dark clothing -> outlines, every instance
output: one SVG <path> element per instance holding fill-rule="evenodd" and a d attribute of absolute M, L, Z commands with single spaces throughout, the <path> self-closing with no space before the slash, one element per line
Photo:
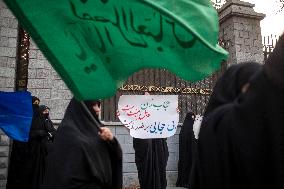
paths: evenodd
<path fill-rule="evenodd" d="M 229 67 L 226 71 L 218 80 L 216 84 L 213 89 L 213 91 L 206 108 L 204 115 L 205 116 L 216 108 L 222 105 L 233 102 L 236 98 L 241 92 L 243 85 L 249 82 L 249 78 L 261 68 L 260 64 L 251 62 L 246 62 L 248 63 L 242 63 L 233 65 Z"/>
<path fill-rule="evenodd" d="M 12 149 L 11 154 L 9 165 L 7 183 L 6 188 L 9 189 L 25 188 L 30 189 L 38 189 L 40 186 L 43 180 L 45 169 L 45 158 L 47 154 L 47 150 L 45 140 L 47 137 L 47 131 L 45 130 L 45 126 L 43 117 L 39 114 L 37 105 L 33 105 L 34 112 L 32 122 L 29 141 L 25 143 L 26 142 L 13 141 Z"/>
<path fill-rule="evenodd" d="M 29 143 L 25 142 L 15 141 L 13 141 L 11 155 L 10 155 L 8 171 L 8 175 L 6 188 L 9 189 L 25 188 L 29 188 L 29 186 L 31 186 L 32 179 L 29 177 L 33 174 L 31 174 L 30 163 L 33 160 L 29 159 L 32 157 L 29 146 Z"/>
<path fill-rule="evenodd" d="M 201 128 L 199 140 L 198 153 L 198 163 L 199 171 L 197 175 L 197 180 L 201 183 L 194 188 L 207 189 L 268 189 L 266 188 L 280 189 L 284 188 L 284 131 L 283 127 L 284 119 L 284 82 L 283 84 L 284 66 L 284 36 L 282 36 L 278 42 L 274 50 L 265 66 L 264 70 L 259 71 L 251 80 L 250 87 L 246 93 L 239 96 L 234 102 L 221 106 L 216 109 L 205 118 Z"/>
<path fill-rule="evenodd" d="M 259 74 L 246 95 L 242 96 L 234 103 L 225 105 L 216 110 L 212 116 L 205 121 L 204 126 L 201 130 L 199 141 L 199 150 L 201 189 L 212 188 L 224 189 L 240 189 L 244 188 L 248 189 L 271 188 L 283 188 L 284 184 L 283 180 L 284 176 L 284 161 L 284 152 L 280 149 L 284 149 L 283 132 L 280 126 L 283 122 L 283 111 L 284 105 L 281 101 L 284 95 L 279 89 L 273 87 L 263 72 Z M 274 116 L 278 114 L 282 116 Z"/>
<path fill-rule="evenodd" d="M 64 118 L 57 131 L 52 150 L 48 156 L 48 166 L 46 176 L 42 189 L 72 189 L 74 188 L 79 189 L 122 189 L 122 151 L 116 139 L 107 142 L 101 139 L 98 134 L 99 131 L 91 118 L 86 112 L 87 112 L 79 102 L 74 99 L 72 99 L 67 108 Z"/>
<path fill-rule="evenodd" d="M 56 130 L 53 125 L 53 123 L 50 118 L 48 113 L 43 113 L 46 109 L 50 110 L 48 109 L 50 108 L 45 105 L 40 105 L 39 108 L 39 112 L 41 117 L 43 118 L 44 122 L 44 128 L 46 132 L 47 130 L 48 137 L 47 135 L 47 140 L 53 141 Z"/>
<path fill-rule="evenodd" d="M 208 104 L 206 108 L 201 127 L 202 134 L 199 135 L 204 136 L 208 129 L 209 130 L 215 133 L 215 127 L 214 125 L 219 123 L 219 119 L 233 106 L 234 102 L 240 94 L 243 86 L 248 83 L 253 74 L 262 68 L 259 63 L 243 63 L 241 64 L 232 65 L 218 80 L 216 84 L 213 89 L 213 92 L 209 100 Z M 210 167 L 206 167 L 206 171 L 202 176 L 201 172 L 205 165 L 200 162 L 201 160 L 200 156 L 206 158 L 203 154 L 203 150 L 205 150 L 208 158 L 214 157 L 218 156 L 214 153 L 220 154 L 214 148 L 203 146 L 204 140 L 209 143 L 213 146 L 218 145 L 215 140 L 211 140 L 209 136 L 206 140 L 203 136 L 199 141 L 195 140 L 192 146 L 193 151 L 193 155 L 192 159 L 193 163 L 192 168 L 190 175 L 190 188 L 197 189 L 201 187 L 208 178 L 205 179 L 205 174 L 210 178 L 210 175 L 207 175 L 208 171 L 207 169 L 213 169 L 217 170 L 216 165 Z M 216 175 L 216 177 L 220 178 L 220 175 Z"/>
<path fill-rule="evenodd" d="M 133 145 L 135 152 L 135 162 L 137 167 L 140 186 L 141 189 L 166 189 L 167 184 L 166 175 L 166 168 L 169 154 L 166 139 L 143 139 L 133 138 Z"/>
<path fill-rule="evenodd" d="M 193 130 L 194 118 L 195 114 L 191 112 L 186 114 L 186 116 L 183 124 L 180 131 L 179 138 L 179 151 L 178 172 L 178 176 L 176 184 L 177 187 L 188 187 L 189 183 L 190 173 L 192 165 L 192 146 L 195 141 Z"/>

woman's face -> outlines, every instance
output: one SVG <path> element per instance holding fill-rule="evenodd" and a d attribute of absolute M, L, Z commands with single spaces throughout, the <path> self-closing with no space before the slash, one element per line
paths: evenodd
<path fill-rule="evenodd" d="M 92 107 L 95 112 L 98 117 L 101 111 L 100 104 L 96 103 L 92 106 Z"/>
<path fill-rule="evenodd" d="M 39 105 L 40 101 L 38 100 L 36 100 L 32 103 L 35 105 Z"/>
<path fill-rule="evenodd" d="M 41 113 L 45 114 L 49 114 L 49 109 L 46 109 Z"/>

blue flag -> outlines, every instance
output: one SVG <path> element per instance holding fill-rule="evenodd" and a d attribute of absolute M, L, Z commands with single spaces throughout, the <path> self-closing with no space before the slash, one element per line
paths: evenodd
<path fill-rule="evenodd" d="M 28 92 L 1 92 L 0 90 L 0 127 L 4 132 L 6 135 L 15 140 L 21 141 L 23 142 L 27 142 L 29 138 L 29 134 L 31 126 L 32 118 L 33 114 L 32 103 L 32 98 L 30 93 Z"/>

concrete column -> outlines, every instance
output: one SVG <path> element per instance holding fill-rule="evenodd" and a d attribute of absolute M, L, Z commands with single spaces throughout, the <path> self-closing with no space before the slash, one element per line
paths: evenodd
<path fill-rule="evenodd" d="M 262 40 L 261 33 L 260 22 L 265 16 L 265 14 L 255 12 L 253 8 L 254 4 L 237 0 L 227 0 L 227 3 L 223 7 L 218 10 L 220 27 L 219 38 L 224 43 L 226 48 L 229 52 L 230 56 L 228 60 L 228 65 L 236 63 L 240 63 L 246 61 L 255 61 L 261 63 L 263 62 L 263 55 Z"/>

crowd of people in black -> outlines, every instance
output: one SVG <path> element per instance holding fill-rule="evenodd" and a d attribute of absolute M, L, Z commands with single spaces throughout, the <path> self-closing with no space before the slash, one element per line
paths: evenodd
<path fill-rule="evenodd" d="M 191 112 L 187 114 L 180 132 L 179 149 L 178 176 L 176 186 L 194 189 L 239 189 L 284 188 L 284 131 L 283 127 L 284 111 L 284 104 L 282 100 L 284 96 L 284 34 L 279 40 L 273 52 L 269 57 L 264 65 L 252 62 L 247 62 L 231 66 L 217 81 L 204 114 L 198 139 L 194 136 L 193 129 L 195 114 Z M 122 189 L 122 150 L 118 141 L 109 129 L 103 126 L 99 119 L 100 107 L 100 100 L 80 102 L 73 98 L 69 104 L 59 127 L 56 131 L 49 117 L 49 108 L 44 105 L 39 105 L 40 99 L 33 97 L 33 107 L 34 111 L 29 141 L 27 143 L 15 141 L 13 142 L 8 175 L 7 189 L 25 188 L 34 189 Z M 163 189 L 167 188 L 166 169 L 169 154 L 166 139 L 138 139 L 134 138 L 133 143 L 138 174 L 141 189 Z"/>

